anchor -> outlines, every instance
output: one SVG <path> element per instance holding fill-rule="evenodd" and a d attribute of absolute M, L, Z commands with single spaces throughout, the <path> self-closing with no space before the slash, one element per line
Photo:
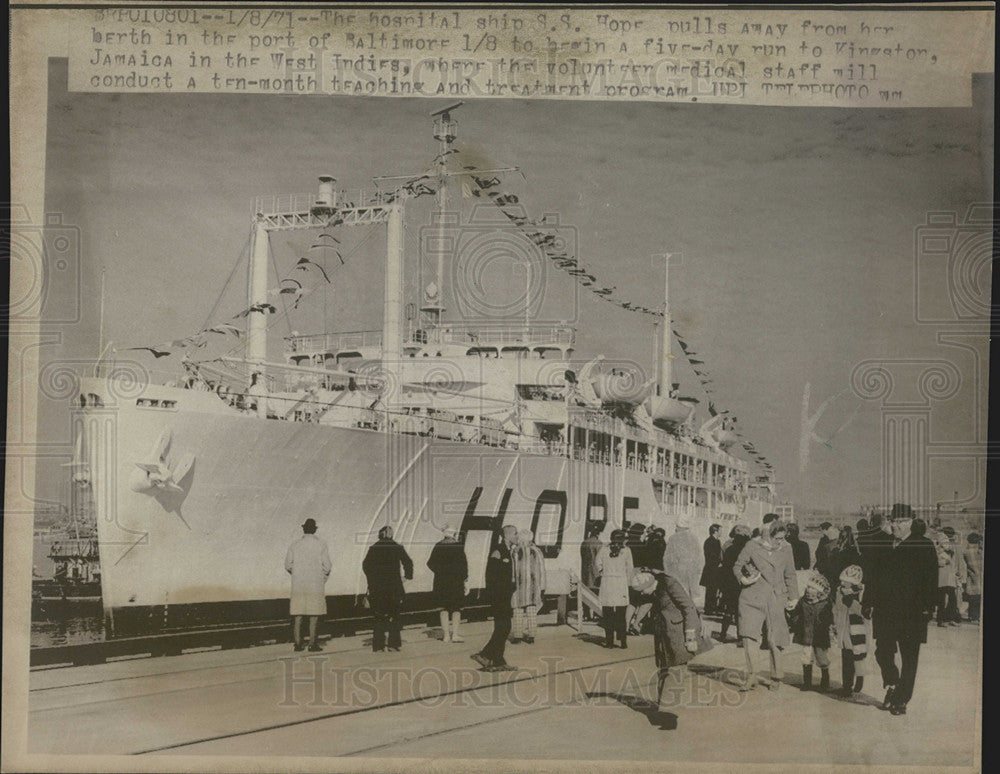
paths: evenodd
<path fill-rule="evenodd" d="M 163 432 L 154 445 L 150 454 L 151 462 L 135 462 L 140 472 L 134 473 L 130 481 L 130 487 L 133 491 L 152 494 L 164 490 L 182 492 L 183 490 L 179 483 L 188 473 L 195 461 L 195 456 L 190 453 L 182 453 L 178 455 L 173 466 L 167 464 L 167 454 L 171 441 L 171 432 L 168 428 Z"/>

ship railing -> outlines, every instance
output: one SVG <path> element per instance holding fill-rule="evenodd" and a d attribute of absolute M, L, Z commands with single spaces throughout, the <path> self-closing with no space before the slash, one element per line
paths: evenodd
<path fill-rule="evenodd" d="M 472 346 L 495 345 L 499 346 L 521 344 L 532 344 L 547 343 L 569 345 L 575 343 L 575 330 L 567 326 L 556 326 L 478 325 L 470 324 L 446 324 L 432 332 L 428 330 L 427 334 L 438 333 L 442 343 L 468 344 Z"/>
<path fill-rule="evenodd" d="M 287 354 L 305 354 L 334 353 L 363 348 L 380 348 L 382 343 L 382 332 L 378 330 L 366 330 L 362 331 L 353 331 L 292 336 L 286 337 L 285 342 L 285 349 Z"/>
<path fill-rule="evenodd" d="M 232 407 L 247 413 L 258 413 L 259 401 L 263 401 L 263 411 L 269 419 L 317 423 L 321 421 L 334 426 L 351 427 L 376 431 L 432 437 L 499 448 L 509 448 L 532 454 L 561 457 L 568 456 L 568 446 L 564 440 L 549 440 L 513 432 L 487 420 L 481 422 L 449 416 L 449 412 L 435 411 L 431 414 L 389 410 L 382 408 L 365 408 L 333 405 L 329 402 L 309 397 L 276 395 L 254 396 L 244 392 L 229 392 L 225 397 Z"/>
<path fill-rule="evenodd" d="M 408 332 L 405 338 L 405 344 L 423 345 L 430 342 L 466 345 L 470 347 L 536 346 L 541 344 L 572 345 L 575 340 L 574 328 L 562 326 L 486 326 L 471 324 L 450 324 L 432 329 L 419 329 Z M 334 353 L 363 347 L 380 348 L 382 343 L 382 330 L 367 330 L 300 335 L 285 337 L 285 350 L 288 355 L 303 354 Z"/>
<path fill-rule="evenodd" d="M 387 192 L 377 189 L 365 189 L 334 189 L 329 204 L 317 202 L 317 192 L 303 193 L 289 193 L 273 195 L 263 195 L 255 197 L 253 201 L 253 213 L 269 216 L 282 216 L 303 215 L 311 212 L 316 205 L 327 206 L 333 209 L 348 209 L 385 204 Z"/>

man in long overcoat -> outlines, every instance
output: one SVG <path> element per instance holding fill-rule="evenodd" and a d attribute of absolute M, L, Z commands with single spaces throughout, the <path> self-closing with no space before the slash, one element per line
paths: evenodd
<path fill-rule="evenodd" d="M 391 526 L 386 525 L 379 530 L 378 539 L 369 549 L 363 562 L 363 570 L 367 578 L 369 603 L 375 620 L 372 645 L 374 652 L 385 650 L 386 644 L 386 634 L 388 631 L 388 649 L 398 651 L 401 647 L 401 612 L 405 594 L 400 569 L 407 580 L 413 579 L 413 564 L 405 549 L 394 540 Z"/>
<path fill-rule="evenodd" d="M 890 521 L 892 529 L 892 542 L 881 540 L 868 546 L 865 559 L 866 573 L 870 572 L 863 600 L 863 610 L 873 615 L 873 634 L 876 642 L 875 657 L 881 671 L 886 694 L 882 707 L 895 715 L 903 715 L 914 689 L 920 646 L 926 642 L 927 626 L 936 604 L 938 571 L 935 548 L 928 538 L 910 533 L 914 521 L 911 507 L 898 503 L 893 506 Z M 897 649 L 900 656 L 900 666 L 895 665 Z"/>
<path fill-rule="evenodd" d="M 718 524 L 712 524 L 709 531 L 709 536 L 703 543 L 704 564 L 699 584 L 705 588 L 705 601 L 704 610 L 706 615 L 715 615 L 718 599 L 718 594 L 721 578 L 722 547 L 718 535 L 722 527 Z"/>
<path fill-rule="evenodd" d="M 508 665 L 504 657 L 507 638 L 511 632 L 513 614 L 512 599 L 515 587 L 511 549 L 516 543 L 518 532 L 514 525 L 507 525 L 502 528 L 500 540 L 490 554 L 487 563 L 485 574 L 486 595 L 490 598 L 494 627 L 492 635 L 486 646 L 471 657 L 487 670 L 506 669 Z"/>
<path fill-rule="evenodd" d="M 309 651 L 320 651 L 316 637 L 318 620 L 326 611 L 325 583 L 332 569 L 332 565 L 327 544 L 315 535 L 317 525 L 314 519 L 308 517 L 302 526 L 304 535 L 291 545 L 286 553 L 285 569 L 291 576 L 290 614 L 293 618 L 294 651 L 303 651 L 301 632 L 302 616 L 309 616 Z"/>

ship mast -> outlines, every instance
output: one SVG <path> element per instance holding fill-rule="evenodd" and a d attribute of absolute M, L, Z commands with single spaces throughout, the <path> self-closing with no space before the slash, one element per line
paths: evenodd
<path fill-rule="evenodd" d="M 442 305 L 443 299 L 444 251 L 443 246 L 446 242 L 446 216 L 448 205 L 448 158 L 451 154 L 453 143 L 457 136 L 457 122 L 451 119 L 451 112 L 464 104 L 461 101 L 430 114 L 434 118 L 433 135 L 439 142 L 439 153 L 436 160 L 438 183 L 437 201 L 438 249 L 434 289 L 426 288 L 424 304 L 421 308 L 426 325 L 433 330 L 441 323 L 444 309 Z"/>
<path fill-rule="evenodd" d="M 267 354 L 267 317 L 264 307 L 268 300 L 267 273 L 269 258 L 269 233 L 265 219 L 258 213 L 253 226 L 250 270 L 248 280 L 248 306 L 250 310 L 247 316 L 247 360 L 252 363 L 264 364 Z"/>
<path fill-rule="evenodd" d="M 660 356 L 657 383 L 657 395 L 666 397 L 670 394 L 672 387 L 671 338 L 672 330 L 669 301 L 669 267 L 670 253 L 665 254 L 663 319 L 661 333 Z"/>

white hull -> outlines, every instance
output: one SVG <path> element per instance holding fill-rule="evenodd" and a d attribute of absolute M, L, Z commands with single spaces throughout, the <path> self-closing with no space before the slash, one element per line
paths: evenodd
<path fill-rule="evenodd" d="M 550 583 L 579 572 L 580 548 L 590 502 L 590 518 L 618 526 L 623 519 L 662 526 L 671 534 L 678 509 L 659 505 L 650 473 L 625 467 L 412 435 L 261 418 L 232 409 L 211 393 L 150 385 L 142 388 L 142 399 L 162 401 L 160 407 L 138 407 L 134 395 L 114 401 L 115 384 L 85 379 L 84 393 L 101 398 L 75 414 L 95 497 L 101 559 L 104 606 L 111 618 L 131 609 L 169 612 L 178 606 L 288 599 L 289 581 L 282 564 L 287 546 L 300 535 L 303 519 L 314 517 L 334 559 L 326 591 L 332 597 L 362 595 L 366 588 L 360 563 L 380 527 L 389 523 L 415 563 L 415 573 L 407 594 L 430 592 L 433 578 L 425 563 L 445 524 L 464 525 L 471 589 L 481 588 L 492 531 L 500 525 L 481 518 L 502 516 L 502 523 L 535 530 L 537 543 L 546 551 Z M 758 524 L 764 508 L 758 501 L 745 500 L 727 511 L 688 507 L 696 534 L 704 538 L 711 522 Z M 139 487 L 146 474 L 136 464 L 147 462 L 159 442 L 168 468 L 183 460 L 189 468 L 173 487 Z"/>

